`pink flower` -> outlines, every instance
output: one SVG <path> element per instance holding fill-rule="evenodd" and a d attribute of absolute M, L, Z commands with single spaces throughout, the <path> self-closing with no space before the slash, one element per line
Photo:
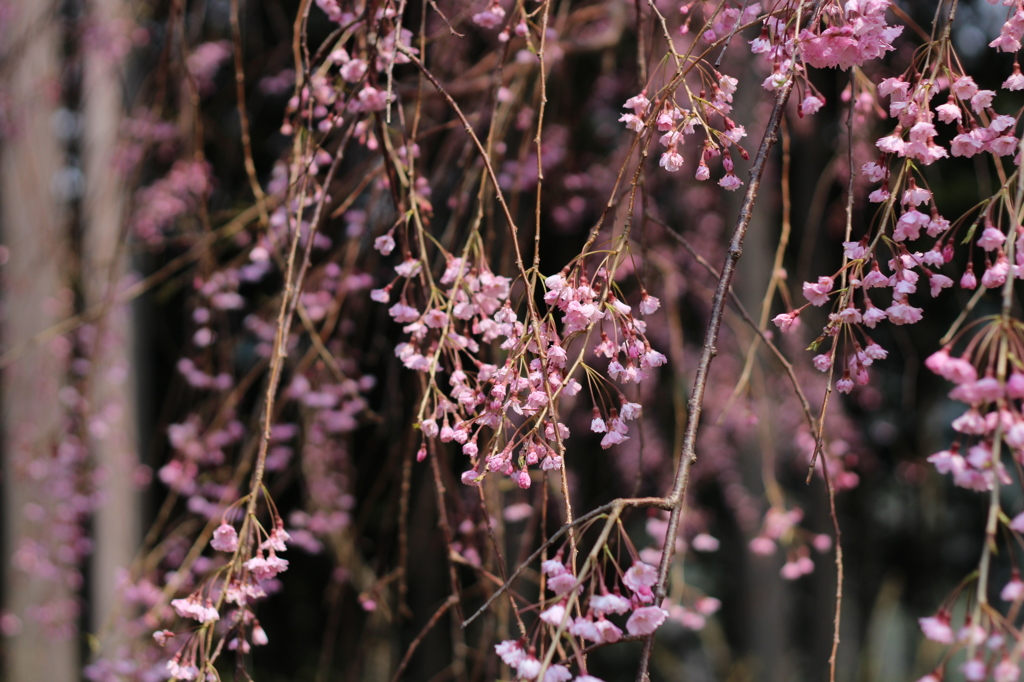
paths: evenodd
<path fill-rule="evenodd" d="M 828 301 L 828 295 L 831 291 L 833 287 L 833 281 L 831 277 L 818 277 L 818 282 L 813 284 L 808 282 L 803 282 L 803 295 L 812 305 L 820 307 Z"/>
<path fill-rule="evenodd" d="M 421 262 L 413 258 L 409 258 L 394 268 L 397 274 L 403 277 L 409 278 L 414 276 L 421 270 Z"/>
<path fill-rule="evenodd" d="M 902 203 L 910 205 L 917 206 L 931 199 L 932 194 L 928 189 L 919 187 L 912 183 L 904 192 L 902 198 Z"/>
<path fill-rule="evenodd" d="M 968 134 L 963 133 L 959 134 L 952 140 L 951 147 L 951 152 L 953 156 L 972 157 L 983 149 L 985 142 L 977 135 L 973 132 Z"/>
<path fill-rule="evenodd" d="M 850 260 L 855 260 L 864 259 L 869 253 L 867 245 L 866 245 L 861 242 L 854 242 L 843 242 L 844 252 L 844 256 Z"/>
<path fill-rule="evenodd" d="M 560 665 L 552 665 L 546 671 L 543 678 L 543 682 L 568 682 L 573 676 L 567 667 Z"/>
<path fill-rule="evenodd" d="M 210 544 L 213 549 L 220 551 L 232 553 L 236 551 L 238 547 L 238 536 L 235 529 L 231 524 L 223 523 L 214 530 L 213 537 Z"/>
<path fill-rule="evenodd" d="M 863 323 L 869 328 L 874 329 L 878 322 L 887 319 L 886 313 L 877 307 L 872 306 L 863 314 L 862 319 Z"/>
<path fill-rule="evenodd" d="M 932 297 L 936 297 L 941 290 L 942 289 L 951 287 L 953 283 L 952 279 L 940 274 L 932 274 L 929 276 L 930 292 Z"/>
<path fill-rule="evenodd" d="M 912 324 L 922 320 L 923 309 L 913 307 L 903 302 L 894 302 L 894 304 L 885 310 L 889 320 L 896 325 Z"/>
<path fill-rule="evenodd" d="M 198 670 L 195 666 L 189 665 L 181 666 L 179 658 L 175 657 L 167 662 L 166 667 L 168 672 L 172 678 L 183 680 L 194 680 L 198 674 Z"/>
<path fill-rule="evenodd" d="M 633 420 L 640 416 L 643 407 L 637 403 L 631 403 L 627 402 L 622 405 L 620 412 L 621 418 L 625 420 Z"/>
<path fill-rule="evenodd" d="M 647 606 L 634 610 L 626 624 L 626 629 L 629 634 L 634 635 L 648 635 L 653 633 L 664 621 L 669 613 L 663 608 L 655 606 Z"/>
<path fill-rule="evenodd" d="M 594 624 L 600 638 L 597 643 L 613 643 L 619 641 L 622 636 L 622 631 L 614 624 L 600 617 Z"/>
<path fill-rule="evenodd" d="M 352 83 L 359 82 L 363 77 L 367 70 L 367 65 L 365 61 L 361 59 L 351 59 L 340 67 L 340 74 L 345 81 Z"/>
<path fill-rule="evenodd" d="M 949 615 L 941 610 L 936 616 L 919 618 L 919 624 L 922 631 L 926 638 L 939 643 L 949 645 L 954 642 L 954 633 L 950 626 Z"/>
<path fill-rule="evenodd" d="M 666 356 L 658 351 L 649 348 L 645 353 L 641 362 L 641 367 L 645 369 L 659 367 L 663 365 L 667 362 Z"/>
<path fill-rule="evenodd" d="M 192 595 L 184 599 L 176 599 L 171 601 L 171 605 L 180 617 L 192 618 L 203 624 L 219 620 L 220 616 L 218 611 L 208 599 L 205 603 L 201 603 L 197 595 Z"/>
<path fill-rule="evenodd" d="M 1007 396 L 1014 399 L 1019 399 L 1024 398 L 1024 375 L 1019 372 L 1013 372 L 1007 381 L 1006 388 Z"/>
<path fill-rule="evenodd" d="M 933 354 L 926 359 L 925 364 L 930 370 L 952 382 L 959 384 L 977 381 L 977 373 L 973 365 L 968 361 L 962 358 L 951 358 L 947 349 L 943 348 Z"/>
<path fill-rule="evenodd" d="M 428 327 L 438 329 L 443 328 L 448 322 L 448 316 L 446 312 L 436 309 L 430 309 L 424 317 L 424 322 Z"/>
<path fill-rule="evenodd" d="M 1016 91 L 1024 89 L 1024 74 L 1021 73 L 1019 65 L 1015 65 L 1013 74 L 1005 80 L 1002 86 L 1005 89 L 1012 91 Z"/>
<path fill-rule="evenodd" d="M 623 575 L 623 583 L 631 590 L 635 592 L 639 591 L 643 588 L 649 588 L 654 586 L 657 581 L 657 571 L 655 567 L 640 561 L 636 561 Z"/>
<path fill-rule="evenodd" d="M 566 566 L 556 559 L 549 559 L 541 563 L 541 569 L 544 574 L 550 577 L 561 575 L 567 572 Z"/>
<path fill-rule="evenodd" d="M 798 325 L 798 313 L 784 313 L 778 315 L 772 319 L 772 322 L 784 333 Z"/>
<path fill-rule="evenodd" d="M 701 533 L 694 537 L 690 544 L 695 551 L 708 552 L 716 552 L 720 545 L 720 541 L 709 534 Z"/>
<path fill-rule="evenodd" d="M 1021 600 L 1024 596 L 1024 582 L 1021 581 L 1019 575 L 1014 574 L 1011 579 L 1004 587 L 1000 595 L 1001 599 L 1005 601 L 1014 602 Z"/>
<path fill-rule="evenodd" d="M 483 28 L 492 29 L 501 25 L 504 20 L 506 13 L 498 2 L 492 2 L 490 6 L 482 12 L 474 14 L 472 18 L 473 22 Z"/>
<path fill-rule="evenodd" d="M 963 76 L 955 80 L 950 88 L 956 96 L 961 99 L 971 99 L 978 90 L 977 86 L 973 79 L 969 76 Z"/>
<path fill-rule="evenodd" d="M 376 238 L 374 242 L 374 248 L 383 255 L 387 256 L 392 252 L 395 246 L 395 242 L 391 234 L 389 233 Z"/>
<path fill-rule="evenodd" d="M 991 226 L 985 228 L 981 236 L 977 242 L 985 251 L 993 251 L 1004 243 L 1006 239 L 1005 235 L 996 228 Z"/>
<path fill-rule="evenodd" d="M 817 370 L 823 372 L 827 371 L 832 365 L 832 359 L 830 355 L 824 354 L 819 354 L 813 358 L 812 363 Z"/>
<path fill-rule="evenodd" d="M 1009 269 L 1009 265 L 1005 256 L 1000 256 L 994 264 L 986 270 L 982 277 L 982 285 L 988 288 L 995 288 L 1000 286 L 1005 283 Z"/>
<path fill-rule="evenodd" d="M 862 167 L 862 172 L 870 182 L 880 182 L 885 179 L 888 174 L 887 168 L 874 162 L 864 163 Z"/>
<path fill-rule="evenodd" d="M 681 154 L 674 148 L 673 148 L 668 151 L 664 152 L 660 158 L 659 165 L 667 171 L 670 172 L 678 172 L 682 167 L 684 160 Z"/>
<path fill-rule="evenodd" d="M 890 194 L 887 189 L 883 188 L 879 188 L 870 193 L 868 198 L 870 202 L 875 203 L 881 203 L 889 200 Z"/>
<path fill-rule="evenodd" d="M 540 673 L 542 666 L 541 662 L 533 656 L 524 656 L 519 662 L 516 667 L 518 675 L 521 679 L 528 680 L 534 680 Z"/>
<path fill-rule="evenodd" d="M 805 116 L 812 115 L 818 112 L 825 103 L 822 99 L 812 94 L 808 94 L 804 99 L 800 106 L 799 112 L 800 116 Z"/>
<path fill-rule="evenodd" d="M 244 563 L 245 567 L 249 569 L 257 581 L 261 581 L 275 577 L 279 573 L 285 571 L 288 567 L 289 562 L 276 556 L 275 551 L 270 551 L 268 558 L 263 558 L 260 554 Z"/>
<path fill-rule="evenodd" d="M 930 222 L 927 228 L 927 234 L 932 237 L 936 237 L 949 229 L 950 225 L 948 220 L 941 216 L 933 214 Z"/>
<path fill-rule="evenodd" d="M 609 613 L 620 614 L 626 613 L 630 608 L 630 601 L 620 595 L 614 594 L 593 595 L 590 600 L 589 605 L 596 615 L 601 615 Z"/>
<path fill-rule="evenodd" d="M 992 100 L 995 94 L 995 92 L 991 90 L 978 90 L 971 98 L 971 103 L 972 107 L 976 113 L 981 113 L 992 105 Z"/>
<path fill-rule="evenodd" d="M 1005 656 L 1000 663 L 995 668 L 993 672 L 993 678 L 994 682 L 1017 682 L 1020 678 L 1020 669 L 1018 665 Z"/>
<path fill-rule="evenodd" d="M 589 618 L 581 617 L 577 617 L 568 627 L 569 632 L 576 636 L 589 641 L 597 642 L 601 642 L 601 634 L 594 623 Z"/>
<path fill-rule="evenodd" d="M 1008 156 L 1016 152 L 1019 142 L 1015 136 L 1000 136 L 990 141 L 988 146 L 990 151 L 1000 156 Z"/>
<path fill-rule="evenodd" d="M 577 582 L 576 577 L 568 571 L 559 575 L 551 577 L 548 582 L 548 586 L 557 596 L 562 596 L 570 592 L 576 586 Z"/>
<path fill-rule="evenodd" d="M 387 105 L 387 94 L 386 92 L 367 85 L 358 94 L 358 109 L 364 112 L 381 111 L 385 109 Z"/>
<path fill-rule="evenodd" d="M 645 290 L 642 295 L 639 307 L 641 314 L 646 315 L 652 314 L 654 312 L 660 307 L 660 302 L 658 298 L 648 295 Z"/>
<path fill-rule="evenodd" d="M 540 613 L 539 618 L 550 625 L 557 627 L 561 625 L 566 610 L 564 604 L 557 604 Z"/>
<path fill-rule="evenodd" d="M 894 132 L 888 136 L 883 137 L 877 140 L 876 145 L 882 152 L 893 154 L 902 155 L 905 148 L 905 143 L 902 139 L 899 133 Z"/>
<path fill-rule="evenodd" d="M 930 219 L 928 215 L 915 209 L 911 209 L 900 216 L 892 238 L 897 241 L 911 240 L 915 240 L 919 238 L 921 229 L 928 226 Z"/>
<path fill-rule="evenodd" d="M 402 303 L 397 303 L 389 309 L 389 313 L 394 320 L 399 323 L 408 323 L 413 322 L 419 319 L 420 314 L 417 309 Z"/>
<path fill-rule="evenodd" d="M 952 97 L 944 104 L 936 107 L 936 113 L 940 121 L 948 124 L 955 122 L 959 123 L 962 119 L 962 113 L 960 107 L 956 105 L 955 101 Z"/>
<path fill-rule="evenodd" d="M 966 662 L 960 666 L 960 670 L 962 671 L 967 682 L 981 682 L 987 678 L 987 669 L 984 660 L 976 658 Z"/>
<path fill-rule="evenodd" d="M 718 184 L 725 190 L 732 191 L 737 189 L 744 184 L 733 172 L 728 172 L 724 177 L 720 179 Z"/>
<path fill-rule="evenodd" d="M 642 116 L 647 112 L 650 102 L 643 92 L 640 94 L 630 98 L 623 104 L 623 108 L 631 108 L 637 116 Z"/>
<path fill-rule="evenodd" d="M 862 320 L 862 316 L 859 310 L 853 306 L 849 306 L 834 315 L 834 319 L 845 324 L 859 324 Z"/>
<path fill-rule="evenodd" d="M 633 114 L 625 113 L 618 120 L 625 123 L 627 128 L 637 133 L 643 132 L 644 124 L 643 119 Z"/>
<path fill-rule="evenodd" d="M 164 647 L 169 639 L 175 636 L 175 633 L 169 630 L 163 629 L 165 630 L 160 630 L 153 633 L 153 638 L 159 647 Z"/>
<path fill-rule="evenodd" d="M 511 667 L 517 667 L 520 661 L 526 657 L 526 653 L 518 641 L 512 640 L 507 640 L 495 645 L 495 651 L 505 664 Z"/>
<path fill-rule="evenodd" d="M 752 553 L 761 556 L 769 556 L 775 553 L 777 547 L 774 541 L 768 537 L 758 536 L 751 540 L 749 544 L 749 548 Z"/>
<path fill-rule="evenodd" d="M 614 445 L 620 444 L 626 440 L 628 440 L 628 437 L 616 431 L 609 431 L 602 439 L 600 444 L 603 449 L 607 449 Z"/>
<path fill-rule="evenodd" d="M 983 435 L 987 430 L 984 419 L 976 409 L 972 408 L 954 420 L 951 425 L 957 432 L 975 435 Z"/>

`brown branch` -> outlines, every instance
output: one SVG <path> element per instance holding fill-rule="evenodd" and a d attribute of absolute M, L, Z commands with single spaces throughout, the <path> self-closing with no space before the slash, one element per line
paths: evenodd
<path fill-rule="evenodd" d="M 732 302 L 740 316 L 774 355 L 786 371 L 810 427 L 813 432 L 817 423 L 811 409 L 810 403 L 800 385 L 793 366 L 771 339 L 751 316 L 736 294 L 730 289 L 729 295 Z M 703 267 L 715 278 L 719 278 L 720 274 L 705 258 L 698 253 L 685 237 L 671 229 L 666 225 L 652 218 L 664 227 L 676 240 L 680 242 L 695 259 Z"/>
<path fill-rule="evenodd" d="M 688 405 L 688 418 L 678 464 L 671 491 L 668 497 L 672 507 L 669 516 L 666 538 L 676 538 L 684 506 L 684 499 L 691 467 L 696 460 L 696 439 L 711 362 L 717 354 L 717 345 L 728 294 L 742 250 L 743 241 L 752 218 L 752 212 L 766 163 L 771 150 L 778 138 L 779 127 L 794 84 L 792 77 L 778 92 L 767 126 L 749 175 L 749 183 L 739 213 L 712 303 L 711 312 L 698 366 Z M 675 553 L 675 543 L 667 540 L 661 559 L 655 593 L 655 604 L 665 599 L 668 574 Z M 645 642 L 636 679 L 640 682 L 649 680 L 648 668 L 655 638 L 650 634 Z M 816 16 L 820 0 L 815 5 L 812 16 Z"/>
<path fill-rule="evenodd" d="M 232 32 L 232 37 L 237 104 L 237 111 L 240 123 L 240 134 L 244 157 L 244 165 L 251 189 L 255 197 L 260 215 L 261 225 L 265 226 L 269 224 L 269 216 L 266 203 L 266 196 L 259 183 L 253 158 L 246 101 L 242 38 L 239 20 L 239 0 L 231 0 L 230 7 L 230 20 Z"/>
<path fill-rule="evenodd" d="M 392 682 L 398 682 L 401 676 L 421 642 L 429 632 L 446 612 L 459 601 L 458 597 L 454 595 L 450 595 L 447 599 L 433 615 L 409 646 L 398 667 L 392 679 Z"/>

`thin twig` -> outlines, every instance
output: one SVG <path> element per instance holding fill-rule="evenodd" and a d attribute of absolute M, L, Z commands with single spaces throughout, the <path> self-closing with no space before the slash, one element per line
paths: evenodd
<path fill-rule="evenodd" d="M 189 250 L 168 262 L 157 271 L 114 295 L 74 316 L 69 317 L 5 351 L 0 357 L 0 370 L 16 361 L 27 352 L 48 342 L 103 317 L 113 308 L 131 301 L 168 279 L 182 269 L 208 254 L 210 247 L 219 240 L 232 236 L 242 230 L 258 217 L 258 208 L 254 206 L 247 209 L 217 230 L 203 235 Z M 276 205 L 277 199 L 270 197 L 272 205 Z"/>
<path fill-rule="evenodd" d="M 600 506 L 578 517 L 570 524 L 566 524 L 553 534 L 536 550 L 512 572 L 507 581 L 471 616 L 462 622 L 462 628 L 466 627 L 488 610 L 491 604 L 507 590 L 509 589 L 519 575 L 550 546 L 569 531 L 573 527 L 587 522 L 617 508 L 657 508 L 665 510 L 669 510 L 669 500 L 662 498 L 653 498 L 617 499 Z"/>
<path fill-rule="evenodd" d="M 392 678 L 392 682 L 398 682 L 401 676 L 421 642 L 425 637 L 433 628 L 444 614 L 460 600 L 454 595 L 449 595 L 449 597 L 433 615 L 413 641 L 411 642 L 396 671 Z"/>
<path fill-rule="evenodd" d="M 231 0 L 230 9 L 230 20 L 232 31 L 232 36 L 237 104 L 237 111 L 240 122 L 240 134 L 244 157 L 244 165 L 252 191 L 255 197 L 260 215 L 261 224 L 266 227 L 269 223 L 269 216 L 266 203 L 266 197 L 258 180 L 253 157 L 246 102 L 245 83 L 243 60 L 243 48 L 239 17 L 239 0 Z"/>

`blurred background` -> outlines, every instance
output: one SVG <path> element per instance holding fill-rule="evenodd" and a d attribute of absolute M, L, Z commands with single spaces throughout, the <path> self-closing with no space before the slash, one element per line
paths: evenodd
<path fill-rule="evenodd" d="M 169 622 L 159 595 L 252 456 L 282 280 L 274 222 L 294 145 L 295 44 L 315 54 L 338 38 L 322 2 L 235 1 L 1 0 L 0 16 L 0 280 L 2 284 L 3 569 L 0 655 L 6 680 L 146 680 L 166 678 L 151 633 Z M 493 592 L 498 571 L 486 517 L 510 566 L 561 525 L 558 481 L 522 490 L 487 478 L 489 509 L 457 479 L 465 466 L 456 450 L 438 453 L 439 470 L 413 460 L 420 440 L 413 428 L 422 384 L 392 353 L 404 334 L 368 292 L 387 283 L 393 262 L 371 246 L 398 218 L 377 148 L 385 124 L 379 119 L 348 136 L 325 134 L 324 151 L 347 150 L 335 176 L 302 301 L 311 320 L 294 328 L 267 482 L 293 537 L 289 569 L 257 612 L 270 642 L 224 665 L 223 680 L 389 680 L 415 640 L 401 680 L 503 679 L 492 644 L 509 636 L 509 617 L 501 608 L 463 631 L 458 624 Z M 659 631 L 651 673 L 654 680 L 818 680 L 827 675 L 836 590 L 828 501 L 820 474 L 805 484 L 810 440 L 789 380 L 763 344 L 745 372 L 745 355 L 756 337 L 732 307 L 713 369 L 674 582 L 685 604 L 710 595 L 722 605 L 706 618 L 672 618 Z M 917 621 L 950 600 L 980 556 L 986 503 L 937 474 L 924 458 L 948 446 L 959 407 L 945 396 L 950 386 L 922 367 L 969 297 L 957 287 L 935 300 L 917 300 L 926 317 L 917 325 L 876 330 L 890 357 L 873 365 L 871 385 L 831 399 L 825 435 L 846 562 L 837 680 L 915 680 L 940 662 L 942 649 L 922 639 Z M 741 197 L 693 180 L 695 145 L 681 174 L 643 173 L 643 200 L 634 209 L 633 253 L 622 283 L 628 303 L 639 301 L 637 280 L 663 303 L 647 332 L 670 363 L 631 397 L 644 406 L 641 435 L 608 451 L 587 431 L 592 405 L 585 396 L 565 407 L 573 508 L 582 512 L 619 496 L 664 494 L 675 470 L 687 397 L 715 282 L 693 254 L 720 268 Z M 655 79 L 665 47 L 648 7 L 621 0 L 554 2 L 541 163 L 545 169 L 539 270 L 554 275 L 575 256 L 607 205 L 633 135 L 618 122 L 623 102 L 642 90 L 637 58 Z M 771 315 L 802 305 L 799 283 L 833 273 L 841 262 L 849 168 L 876 159 L 875 140 L 893 128 L 877 98 L 858 99 L 850 126 L 850 72 L 812 73 L 827 105 L 811 118 L 788 112 L 782 141 L 769 162 L 734 291 L 757 320 L 770 278 L 779 274 Z M 531 141 L 538 96 L 536 68 L 516 53 L 524 47 L 470 21 L 486 2 L 402 3 L 405 27 L 426 26 L 428 63 L 474 124 L 493 131 L 500 180 L 516 215 L 531 220 L 538 162 Z M 481 167 L 445 101 L 421 84 L 414 66 L 395 65 L 396 126 L 421 115 L 419 150 L 433 236 L 449 248 L 465 240 L 475 212 Z M 985 2 L 960 2 L 953 37 L 965 70 L 996 91 L 1012 68 L 1012 57 L 989 50 L 1006 12 Z M 771 105 L 759 83 L 769 74 L 746 48 L 758 28 L 740 32 L 722 59 L 721 72 L 741 76 L 733 116 L 755 151 Z M 947 218 L 962 215 L 999 180 L 979 156 L 924 170 Z M 825 314 L 813 308 L 798 334 L 776 337 L 817 410 L 825 387 L 806 350 Z M 609 681 L 633 679 L 640 644 L 626 643 L 593 652 L 590 673 Z M 905 71 L 921 38 L 908 27 L 897 51 L 855 75 L 874 83 Z M 489 205 L 483 231 L 495 273 L 511 274 L 511 244 Z M 659 517 L 633 511 L 625 524 L 635 548 L 654 550 Z M 865 234 L 874 214 L 866 181 L 855 177 L 853 239 Z M 905 19 L 931 31 L 934 4 L 900 2 Z M 785 564 L 805 555 L 814 561 L 814 572 L 791 581 L 779 574 Z M 451 592 L 455 580 L 463 602 L 417 639 Z M 750 549 L 782 517 L 786 529 L 768 554 Z M 498 84 L 507 87 L 512 103 L 500 119 L 490 119 Z M 999 556 L 992 595 L 1009 579 L 1014 557 Z M 611 211 L 602 235 L 622 226 L 628 209 L 620 201 Z M 1020 487 L 1006 486 L 1004 509 L 1024 508 Z M 681 17 L 678 2 L 656 2 L 675 28 Z M 1000 93 L 1004 114 L 1023 104 L 1018 93 Z M 787 232 L 782 273 L 772 273 L 776 249 Z M 519 591 L 536 594 L 537 572 L 528 570 Z M 333 365 L 308 338 L 314 322 Z M 198 580 L 216 561 L 206 555 L 191 570 Z M 450 548 L 438 523 L 441 508 L 454 536 Z M 982 299 L 973 315 L 995 311 L 996 303 Z M 750 162 L 736 158 L 743 179 Z"/>

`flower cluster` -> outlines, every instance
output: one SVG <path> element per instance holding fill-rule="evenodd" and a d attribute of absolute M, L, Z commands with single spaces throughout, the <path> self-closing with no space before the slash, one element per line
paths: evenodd
<path fill-rule="evenodd" d="M 657 569 L 639 560 L 619 575 L 619 584 L 609 591 L 603 580 L 592 586 L 584 608 L 576 599 L 583 589 L 582 579 L 557 557 L 541 563 L 541 571 L 547 579 L 547 587 L 555 595 L 545 601 L 547 605 L 539 614 L 535 636 L 527 640 L 507 640 L 496 645 L 495 650 L 505 664 L 516 670 L 516 679 L 566 682 L 574 677 L 565 662 L 545 664 L 530 642 L 538 638 L 542 629 L 568 640 L 567 650 L 580 650 L 588 644 L 614 644 L 622 638 L 624 632 L 610 617 L 626 617 L 624 627 L 628 635 L 649 635 L 659 628 L 670 615 L 670 611 L 654 604 L 653 588 L 657 581 Z M 584 667 L 574 681 L 597 679 L 587 675 Z M 702 605 L 707 613 L 713 613 L 717 605 L 710 601 Z M 571 616 L 575 603 L 581 615 Z"/>

